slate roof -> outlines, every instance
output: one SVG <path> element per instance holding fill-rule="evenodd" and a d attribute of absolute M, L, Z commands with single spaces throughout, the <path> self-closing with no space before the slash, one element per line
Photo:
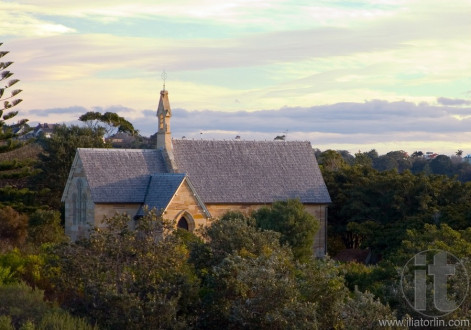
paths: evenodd
<path fill-rule="evenodd" d="M 159 209 L 165 208 L 186 174 L 191 181 L 192 186 L 203 203 L 226 204 L 238 204 L 269 203 L 290 198 L 298 198 L 304 203 L 325 204 L 331 201 L 311 146 L 310 142 L 260 141 L 221 141 L 199 140 L 173 140 L 173 152 L 179 175 L 170 175 L 161 150 L 151 149 L 95 149 L 79 148 L 77 152 L 83 166 L 91 191 L 92 198 L 95 203 L 144 203 Z"/>
<path fill-rule="evenodd" d="M 270 203 L 277 200 L 284 200 L 290 198 L 298 198 L 304 203 L 315 203 L 322 204 L 331 202 L 326 186 L 320 171 L 310 143 L 306 142 L 254 141 L 222 141 L 200 140 L 173 140 L 173 152 L 178 171 L 187 173 L 196 190 L 204 203 Z"/>
<path fill-rule="evenodd" d="M 77 152 L 83 164 L 83 166 L 91 191 L 92 198 L 95 203 L 144 203 L 150 175 L 167 172 L 165 162 L 161 151 L 148 149 L 109 149 L 79 148 Z"/>
<path fill-rule="evenodd" d="M 162 173 L 158 174 L 155 174 L 150 177 L 147 191 L 144 203 L 146 205 L 151 209 L 155 208 L 158 211 L 165 209 L 181 184 L 185 178 L 186 174 L 176 173 Z"/>

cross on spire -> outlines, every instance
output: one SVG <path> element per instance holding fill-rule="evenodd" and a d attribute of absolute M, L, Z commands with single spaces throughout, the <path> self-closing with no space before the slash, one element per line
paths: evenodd
<path fill-rule="evenodd" d="M 165 83 L 167 78 L 167 74 L 164 69 L 161 75 L 161 77 L 163 81 L 163 91 L 165 91 Z"/>

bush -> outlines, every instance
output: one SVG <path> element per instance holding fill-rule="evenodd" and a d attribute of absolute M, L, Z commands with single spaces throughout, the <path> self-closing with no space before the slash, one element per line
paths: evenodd
<path fill-rule="evenodd" d="M 274 202 L 271 207 L 265 207 L 260 209 L 253 214 L 258 227 L 267 230 L 272 230 L 281 233 L 280 244 L 288 244 L 291 248 L 296 259 L 302 261 L 307 261 L 312 257 L 313 253 L 312 248 L 314 240 L 314 236 L 319 228 L 319 223 L 317 219 L 306 211 L 303 204 L 297 199 L 290 199 L 292 200 Z"/>
<path fill-rule="evenodd" d="M 19 213 L 11 207 L 6 207 L 0 210 L 0 241 L 4 244 L 3 248 L 21 245 L 25 241 L 27 234 L 28 217 L 25 215 Z M 2 248 L 0 245 L 0 249 Z"/>
<path fill-rule="evenodd" d="M 74 317 L 59 308 L 53 304 L 44 300 L 44 294 L 42 290 L 34 289 L 23 283 L 17 283 L 0 286 L 0 330 L 19 329 L 40 329 L 81 330 L 96 329 L 96 327 L 91 326 L 83 319 Z"/>

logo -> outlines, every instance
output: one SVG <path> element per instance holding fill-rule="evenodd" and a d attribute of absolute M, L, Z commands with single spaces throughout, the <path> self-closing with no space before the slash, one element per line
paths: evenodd
<path fill-rule="evenodd" d="M 409 305 L 416 311 L 425 316 L 430 317 L 438 317 L 447 315 L 457 309 L 463 302 L 467 295 L 469 284 L 469 278 L 465 267 L 459 259 L 452 254 L 442 250 L 427 250 L 418 253 L 411 258 L 403 268 L 401 276 L 401 288 L 404 296 Z"/>

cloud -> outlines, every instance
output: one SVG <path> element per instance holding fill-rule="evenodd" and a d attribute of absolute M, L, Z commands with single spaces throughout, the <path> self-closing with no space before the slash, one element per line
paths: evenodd
<path fill-rule="evenodd" d="M 462 99 L 454 99 L 443 97 L 439 97 L 438 99 L 437 97 L 437 102 L 442 105 L 453 106 L 467 105 L 471 105 L 471 101 L 470 100 Z"/>
<path fill-rule="evenodd" d="M 71 106 L 73 107 L 61 108 L 41 109 L 37 109 L 25 110 L 21 111 L 21 114 L 28 117 L 32 116 L 33 117 L 47 117 L 57 115 L 80 115 L 88 111 L 86 108 L 79 106 Z"/>
<path fill-rule="evenodd" d="M 363 103 L 340 103 L 331 105 L 302 108 L 283 108 L 276 110 L 271 110 L 248 112 L 189 111 L 177 108 L 173 109 L 172 128 L 175 137 L 183 136 L 198 138 L 201 132 L 205 132 L 205 137 L 232 138 L 233 134 L 248 137 L 270 138 L 286 131 L 292 137 L 299 137 L 315 138 L 318 143 L 341 143 L 372 144 L 398 140 L 406 140 L 429 139 L 433 136 L 442 138 L 450 134 L 466 133 L 471 122 L 471 118 L 455 119 L 457 115 L 471 114 L 471 107 L 458 109 L 451 107 L 435 106 L 427 104 L 416 105 L 410 102 L 390 102 L 378 100 L 374 100 Z M 145 111 L 153 116 L 149 118 L 135 118 L 133 122 L 144 134 L 152 134 L 156 130 L 157 120 L 151 111 Z"/>
<path fill-rule="evenodd" d="M 233 139 L 237 134 L 246 140 L 271 140 L 277 135 L 286 134 L 289 140 L 311 141 L 312 145 L 323 150 L 328 149 L 344 149 L 352 151 L 376 149 L 381 153 L 403 149 L 409 151 L 426 149 L 448 154 L 457 149 L 471 150 L 471 134 L 468 129 L 471 124 L 471 107 L 460 107 L 407 102 L 390 102 L 382 100 L 372 100 L 363 103 L 347 102 L 329 105 L 305 107 L 285 107 L 273 110 L 228 112 L 212 111 L 191 111 L 176 107 L 172 109 L 172 136 L 176 138 Z M 76 117 L 88 111 L 115 112 L 127 119 L 144 135 L 149 136 L 157 131 L 158 121 L 155 115 L 155 110 L 147 109 L 138 110 L 120 106 L 86 108 L 76 107 L 31 110 L 26 113 L 31 122 L 65 122 L 77 124 Z"/>

